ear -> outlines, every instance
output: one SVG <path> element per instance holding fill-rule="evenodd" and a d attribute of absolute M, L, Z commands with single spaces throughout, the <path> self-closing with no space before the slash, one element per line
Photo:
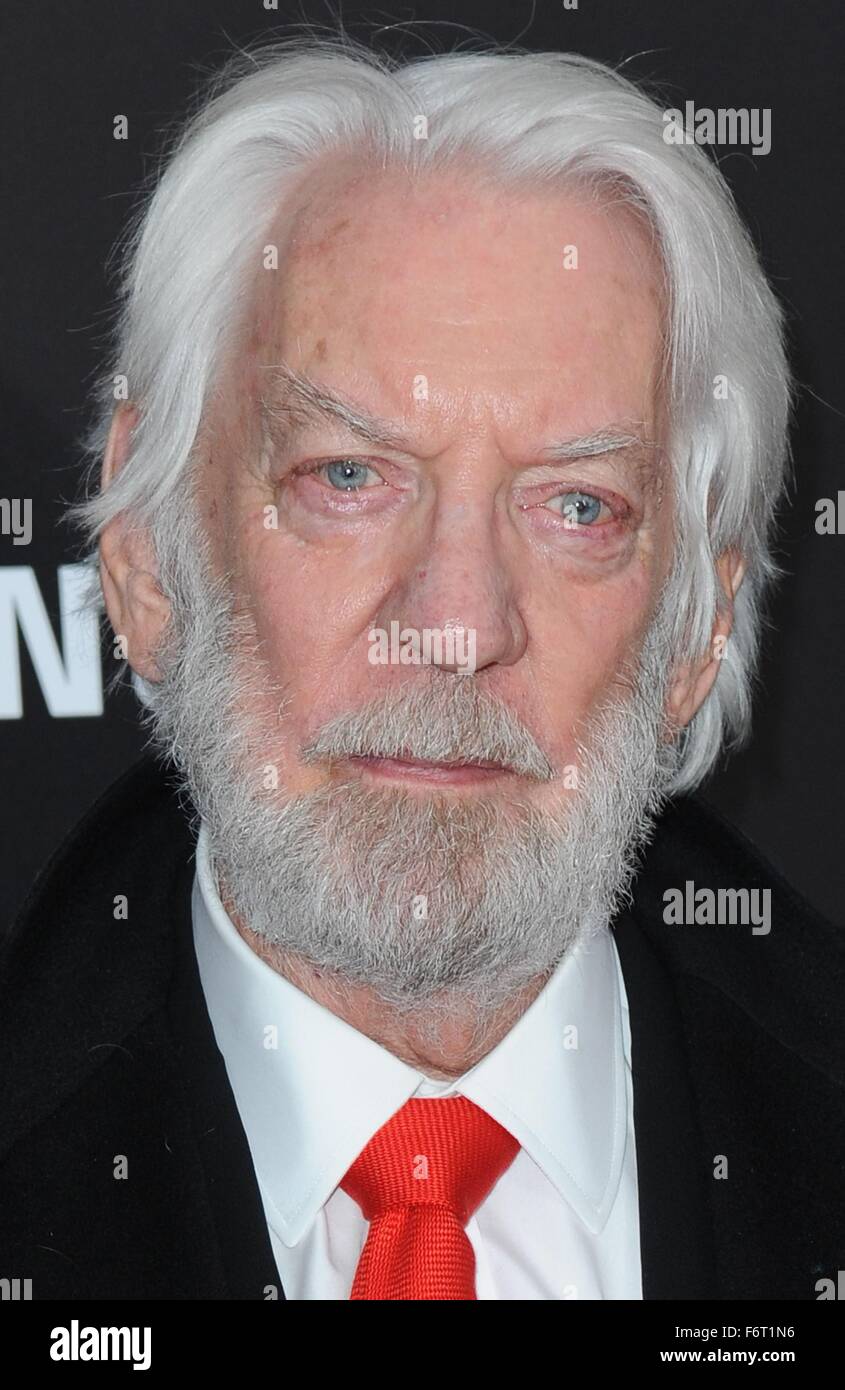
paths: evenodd
<path fill-rule="evenodd" d="M 746 566 L 738 551 L 733 549 L 723 552 L 716 562 L 716 569 L 726 602 L 717 613 L 712 627 L 709 647 L 698 660 L 682 667 L 674 677 L 667 700 L 667 712 L 671 724 L 677 728 L 683 728 L 690 722 L 703 703 L 715 682 L 733 625 L 733 610 L 735 598 L 744 577 Z"/>
<path fill-rule="evenodd" d="M 154 683 L 162 678 L 154 656 L 169 616 L 169 604 L 158 585 L 156 561 L 151 537 L 147 529 L 132 526 L 125 514 L 120 514 L 104 528 L 100 538 L 99 553 L 100 576 L 107 612 L 116 637 L 123 639 L 125 654 L 132 668 L 142 677 Z M 123 402 L 115 411 L 104 455 L 101 488 L 106 489 L 117 475 L 128 457 L 132 433 L 141 414 L 135 405 Z"/>

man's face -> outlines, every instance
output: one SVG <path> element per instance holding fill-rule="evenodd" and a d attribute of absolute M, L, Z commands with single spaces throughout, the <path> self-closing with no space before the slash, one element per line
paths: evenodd
<path fill-rule="evenodd" d="M 269 679 L 249 696 L 262 729 L 274 731 L 261 762 L 275 761 L 282 789 L 293 796 L 349 777 L 426 796 L 518 798 L 541 807 L 560 801 L 563 770 L 577 763 L 577 730 L 613 691 L 626 661 L 637 656 L 671 559 L 671 489 L 658 450 L 662 302 L 656 261 L 644 234 L 628 213 L 564 193 L 493 193 L 451 176 L 412 182 L 399 175 L 352 172 L 329 164 L 265 240 L 278 246 L 279 270 L 259 270 L 249 339 L 218 403 L 202 478 L 202 507 L 217 571 L 231 573 L 237 607 L 250 617 Z M 303 752 L 322 726 L 411 681 L 430 682 L 434 673 L 425 666 L 372 663 L 370 633 L 401 629 L 466 629 L 475 639 L 475 680 L 528 729 L 558 775 L 546 781 L 478 768 L 453 774 L 381 760 L 306 761 Z M 301 419 L 275 370 L 282 363 L 392 427 L 403 438 L 388 445 L 361 438 L 335 417 Z M 641 438 L 646 443 L 554 462 L 548 452 L 556 443 L 604 433 Z"/>

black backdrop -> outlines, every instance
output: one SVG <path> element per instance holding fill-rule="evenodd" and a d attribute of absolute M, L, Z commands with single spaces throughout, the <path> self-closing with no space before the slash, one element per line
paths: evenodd
<path fill-rule="evenodd" d="M 0 497 L 32 500 L 32 537 L 27 545 L 0 533 L 0 733 L 4 832 L 0 862 L 0 924 L 17 908 L 37 870 L 90 801 L 136 757 L 142 745 L 131 690 L 117 691 L 99 708 L 112 658 L 98 655 L 96 635 L 60 622 L 80 557 L 78 540 L 61 521 L 63 500 L 76 496 L 81 471 L 76 441 L 86 419 L 86 398 L 112 299 L 105 261 L 158 148 L 159 134 L 181 112 L 199 77 L 238 44 L 279 32 L 290 20 L 330 21 L 329 7 L 306 0 L 267 9 L 262 0 L 66 0 L 49 5 L 3 0 L 3 171 L 6 189 L 0 264 L 7 286 Z M 794 365 L 803 387 L 794 431 L 795 485 L 783 514 L 779 557 L 787 572 L 771 610 L 752 743 L 713 777 L 703 794 L 752 839 L 818 908 L 839 921 L 845 874 L 840 788 L 845 770 L 842 711 L 845 680 L 841 618 L 845 593 L 845 535 L 816 534 L 816 501 L 845 489 L 841 197 L 845 123 L 842 80 L 845 14 L 830 0 L 588 0 L 570 9 L 563 0 L 421 0 L 412 6 L 341 5 L 348 32 L 364 38 L 378 25 L 414 20 L 420 37 L 385 35 L 384 45 L 411 53 L 463 39 L 457 23 L 536 49 L 573 50 L 614 63 L 627 60 L 630 75 L 659 83 L 670 106 L 770 109 L 772 149 L 764 158 L 726 147 L 716 151 L 790 315 Z M 112 138 L 117 114 L 129 117 L 129 140 Z"/>

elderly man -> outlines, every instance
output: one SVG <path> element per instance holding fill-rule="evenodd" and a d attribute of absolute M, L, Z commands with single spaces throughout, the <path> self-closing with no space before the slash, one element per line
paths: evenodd
<path fill-rule="evenodd" d="M 394 65 L 344 41 L 274 44 L 228 72 L 183 132 L 127 244 L 123 309 L 89 447 L 103 472 L 78 512 L 99 547 L 99 577 L 119 659 L 131 666 L 157 750 L 109 791 L 53 862 L 24 909 L 5 956 L 1 1254 L 39 1298 L 462 1299 L 818 1298 L 843 1265 L 841 940 L 736 833 L 688 795 L 746 728 L 774 505 L 782 488 L 790 394 L 779 310 L 714 162 L 696 145 L 668 140 L 661 108 L 610 69 L 574 56 L 486 51 Z"/>

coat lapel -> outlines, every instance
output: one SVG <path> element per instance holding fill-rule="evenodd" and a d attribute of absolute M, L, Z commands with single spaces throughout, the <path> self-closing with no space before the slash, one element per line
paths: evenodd
<path fill-rule="evenodd" d="M 712 1180 L 712 1164 L 703 1151 L 688 1070 L 680 1017 L 670 979 L 629 912 L 622 912 L 613 927 L 628 999 L 631 1031 L 635 1137 L 636 1141 L 643 1299 L 704 1299 L 717 1297 L 712 1225 L 707 1202 L 707 1183 Z"/>
<path fill-rule="evenodd" d="M 284 1299 L 248 1142 L 206 1007 L 193 944 L 189 891 L 183 898 L 179 915 L 173 987 L 167 1004 L 178 1064 L 184 1077 L 184 1099 L 204 1180 L 205 1192 L 216 1236 L 229 1299 Z"/>

